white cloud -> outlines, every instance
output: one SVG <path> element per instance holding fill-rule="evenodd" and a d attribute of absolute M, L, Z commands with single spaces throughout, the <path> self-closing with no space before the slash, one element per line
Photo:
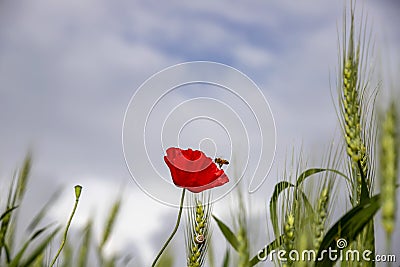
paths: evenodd
<path fill-rule="evenodd" d="M 242 45 L 237 47 L 236 47 L 233 52 L 233 53 L 236 57 L 238 62 L 243 62 L 247 65 L 251 66 L 253 68 L 266 68 L 271 67 L 272 63 L 276 60 L 271 52 L 267 52 L 265 48 L 256 47 L 251 45 Z"/>

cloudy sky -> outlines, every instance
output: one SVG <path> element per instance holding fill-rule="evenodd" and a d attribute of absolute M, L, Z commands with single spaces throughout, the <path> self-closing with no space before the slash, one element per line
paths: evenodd
<path fill-rule="evenodd" d="M 29 218 L 60 185 L 67 189 L 51 211 L 50 218 L 61 223 L 66 220 L 73 200 L 71 193 L 74 184 L 81 184 L 84 188 L 79 209 L 72 227 L 78 228 L 84 224 L 89 216 L 96 216 L 99 229 L 113 200 L 122 193 L 124 197 L 123 209 L 109 251 L 134 251 L 137 263 L 147 265 L 172 227 L 176 209 L 159 203 L 141 191 L 134 182 L 126 166 L 122 146 L 122 128 L 125 112 L 134 93 L 150 76 L 170 66 L 187 61 L 212 61 L 229 65 L 245 74 L 256 83 L 268 102 L 275 120 L 277 137 L 275 161 L 270 174 L 276 174 L 283 165 L 283 160 L 293 147 L 302 147 L 311 160 L 319 159 L 338 129 L 330 88 L 329 77 L 334 77 L 337 60 L 337 26 L 342 22 L 343 3 L 339 1 L 324 1 L 308 0 L 298 4 L 293 1 L 204 1 L 200 3 L 173 1 L 166 3 L 155 1 L 97 1 L 1 0 L 0 5 L 0 134 L 0 186 L 4 186 L 28 149 L 32 149 L 34 156 L 33 173 L 27 197 L 29 203 L 24 208 Z M 376 66 L 399 67 L 398 47 L 399 43 L 400 5 L 396 0 L 372 1 L 360 1 L 372 25 L 377 49 L 376 58 L 371 62 Z M 230 96 L 205 90 L 199 96 L 190 89 L 181 88 L 173 93 L 155 111 L 164 116 L 176 105 L 197 97 L 212 97 L 233 106 L 233 110 L 246 118 L 246 109 L 228 100 Z M 274 176 L 253 196 L 257 203 L 269 199 Z M 168 173 L 162 162 L 162 152 L 157 145 L 150 153 L 156 163 L 155 168 Z M 225 211 L 230 202 L 228 197 L 215 205 L 215 212 L 229 220 L 229 213 Z M 193 138 L 196 143 L 210 134 L 206 126 L 192 126 L 203 130 Z M 247 128 L 250 136 L 258 137 L 250 122 Z M 153 134 L 159 124 L 155 112 Z M 265 224 L 265 215 L 261 215 L 260 224 Z M 229 134 L 238 133 L 234 125 Z M 220 136 L 214 138 L 216 142 L 223 142 Z M 231 150 L 217 152 L 230 155 Z M 191 142 L 190 135 L 181 139 Z"/>

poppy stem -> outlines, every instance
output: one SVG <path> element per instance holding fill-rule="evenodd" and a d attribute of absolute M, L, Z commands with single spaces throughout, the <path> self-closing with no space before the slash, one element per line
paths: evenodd
<path fill-rule="evenodd" d="M 161 249 L 153 262 L 151 266 L 154 267 L 155 267 L 157 262 L 170 242 L 173 238 L 177 231 L 179 226 L 182 214 L 185 194 L 186 189 L 184 188 L 182 192 L 181 198 L 179 211 L 175 227 L 171 234 Z"/>

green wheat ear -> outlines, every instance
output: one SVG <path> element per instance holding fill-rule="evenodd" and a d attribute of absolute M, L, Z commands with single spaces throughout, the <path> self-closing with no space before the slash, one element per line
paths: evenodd
<path fill-rule="evenodd" d="M 98 247 L 98 254 L 100 262 L 104 265 L 106 265 L 113 264 L 114 260 L 113 256 L 109 259 L 106 259 L 104 251 L 105 251 L 105 246 L 109 240 L 113 230 L 114 230 L 115 224 L 121 207 L 122 201 L 121 199 L 117 199 L 113 204 L 108 215 L 108 217 L 103 230 L 102 237 L 100 243 Z"/>
<path fill-rule="evenodd" d="M 380 146 L 380 181 L 381 187 L 382 209 L 382 223 L 387 235 L 388 242 L 390 245 L 390 239 L 395 227 L 396 205 L 396 187 L 398 171 L 399 151 L 398 152 L 399 143 L 397 130 L 398 124 L 398 119 L 397 117 L 395 103 L 392 102 L 384 117 L 381 129 Z"/>
<path fill-rule="evenodd" d="M 204 266 L 206 256 L 208 247 L 210 242 L 211 235 L 210 226 L 210 221 L 212 208 L 212 204 L 203 204 L 205 203 L 209 203 L 209 195 L 206 199 L 203 192 L 201 194 L 201 198 L 192 195 L 190 199 L 190 207 L 187 211 L 186 241 L 187 259 L 187 267 L 197 267 Z"/>
<path fill-rule="evenodd" d="M 9 254 L 11 254 L 14 246 L 15 234 L 15 226 L 18 219 L 18 214 L 19 210 L 17 208 L 21 203 L 24 197 L 28 181 L 31 168 L 32 160 L 32 156 L 29 151 L 25 158 L 23 163 L 22 168 L 18 169 L 14 174 L 13 179 L 10 185 L 8 193 L 6 210 L 10 211 L 5 213 L 1 221 L 0 228 L 0 257 L 1 259 L 3 248 Z"/>
<path fill-rule="evenodd" d="M 248 267 L 250 256 L 249 230 L 249 226 L 247 218 L 248 218 L 249 212 L 247 204 L 248 204 L 244 198 L 243 189 L 238 187 L 237 195 L 238 201 L 237 200 L 238 209 L 235 215 L 237 217 L 236 221 L 238 229 L 237 239 L 238 243 L 238 267 Z"/>
<path fill-rule="evenodd" d="M 284 234 L 283 238 L 284 242 L 284 247 L 286 251 L 286 255 L 288 255 L 291 250 L 295 249 L 296 234 L 295 223 L 295 217 L 292 212 L 289 212 L 287 216 L 286 215 L 286 220 L 284 226 Z M 287 262 L 282 265 L 286 266 L 292 266 L 292 262 L 288 260 Z"/>
<path fill-rule="evenodd" d="M 355 1 L 350 1 L 350 12 L 344 11 L 343 36 L 342 40 L 343 42 L 339 47 L 340 55 L 338 85 L 339 102 L 340 110 L 340 118 L 344 135 L 344 140 L 348 157 L 347 162 L 351 179 L 350 186 L 350 200 L 353 207 L 358 205 L 372 196 L 373 186 L 373 181 L 375 174 L 375 162 L 372 156 L 375 150 L 376 129 L 375 125 L 374 108 L 376 91 L 371 90 L 371 76 L 373 72 L 373 66 L 368 61 L 371 56 L 373 51 L 370 47 L 371 37 L 366 17 L 362 13 L 360 18 L 361 22 L 357 29 L 355 19 L 355 13 L 356 6 Z M 366 226 L 351 246 L 358 250 L 362 251 L 367 249 L 375 253 L 374 227 L 374 222 L 372 219 Z M 373 265 L 373 263 L 361 262 L 362 265 L 367 266 Z M 345 262 L 351 265 L 357 264 L 349 262 Z"/>
<path fill-rule="evenodd" d="M 104 246 L 109 239 L 111 235 L 111 233 L 114 228 L 115 223 L 120 210 L 121 204 L 121 199 L 118 199 L 113 205 L 110 211 L 105 227 L 103 233 L 102 239 L 100 244 L 100 248 L 102 249 L 105 247 Z"/>
<path fill-rule="evenodd" d="M 83 267 L 87 266 L 87 264 L 89 256 L 90 244 L 91 244 L 92 236 L 93 221 L 90 219 L 87 223 L 81 234 L 83 237 L 82 243 L 81 243 L 79 251 L 79 256 L 76 263 L 75 264 L 79 267 Z"/>
<path fill-rule="evenodd" d="M 361 192 L 361 177 L 366 177 L 368 170 L 368 159 L 366 146 L 362 134 L 363 132 L 362 125 L 363 105 L 362 100 L 363 82 L 360 76 L 360 44 L 355 42 L 354 23 L 354 10 L 351 10 L 351 16 L 349 38 L 347 45 L 347 48 L 343 49 L 343 53 L 342 74 L 341 79 L 342 83 L 341 88 L 340 98 L 342 110 L 342 117 L 343 125 L 347 147 L 346 151 L 351 161 L 352 168 L 355 174 L 355 196 L 353 195 L 354 200 L 357 204 L 360 200 Z M 358 168 L 359 161 L 361 164 L 361 169 Z M 343 45 L 345 48 L 346 44 Z"/>
<path fill-rule="evenodd" d="M 328 188 L 324 188 L 321 193 L 317 204 L 317 209 L 314 215 L 313 229 L 314 235 L 313 245 L 315 250 L 318 250 L 324 237 L 325 231 L 326 222 L 328 214 L 328 213 L 329 192 Z"/>
<path fill-rule="evenodd" d="M 239 246 L 238 247 L 239 259 L 238 266 L 241 267 L 248 267 L 250 257 L 249 252 L 249 239 L 247 231 L 247 224 L 243 224 L 239 226 L 238 238 L 237 236 L 237 238 Z"/>
<path fill-rule="evenodd" d="M 342 129 L 348 157 L 349 168 L 352 179 L 351 184 L 351 201 L 353 206 L 359 204 L 361 199 L 365 199 L 372 194 L 375 163 L 373 156 L 376 133 L 374 107 L 377 90 L 371 86 L 371 78 L 374 70 L 373 65 L 369 64 L 369 59 L 372 55 L 370 27 L 367 22 L 367 17 L 362 14 L 358 28 L 355 20 L 356 14 L 355 10 L 356 6 L 355 1 L 350 1 L 350 11 L 344 10 L 341 44 L 339 44 L 339 69 L 337 81 L 337 88 L 339 108 L 338 114 Z M 366 189 L 362 190 L 362 184 L 365 182 Z"/>

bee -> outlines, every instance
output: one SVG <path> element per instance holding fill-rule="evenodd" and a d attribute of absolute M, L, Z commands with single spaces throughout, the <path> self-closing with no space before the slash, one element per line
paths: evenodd
<path fill-rule="evenodd" d="M 229 163 L 229 161 L 221 158 L 216 158 L 215 157 L 214 162 L 219 165 L 219 168 L 222 168 L 223 165 L 228 165 Z"/>

